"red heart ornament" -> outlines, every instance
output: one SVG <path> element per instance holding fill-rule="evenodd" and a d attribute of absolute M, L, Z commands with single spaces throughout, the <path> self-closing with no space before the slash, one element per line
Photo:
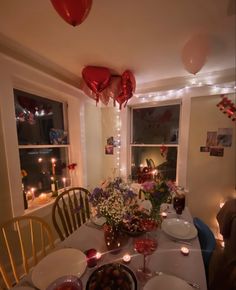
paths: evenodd
<path fill-rule="evenodd" d="M 128 70 L 126 70 L 122 75 L 122 83 L 125 90 L 126 86 L 129 86 L 132 92 L 132 94 L 135 90 L 136 86 L 136 81 L 134 76 L 132 72 Z"/>
<path fill-rule="evenodd" d="M 97 96 L 97 102 L 99 98 L 99 93 L 103 91 L 109 84 L 110 83 L 111 75 L 110 70 L 104 67 L 102 67 L 88 66 L 84 68 L 82 72 L 82 76 L 84 80 L 88 86 Z"/>
<path fill-rule="evenodd" d="M 68 23 L 73 26 L 79 25 L 80 24 L 85 20 L 89 13 L 92 5 L 92 0 L 51 0 L 51 2 L 53 6 L 60 16 Z"/>

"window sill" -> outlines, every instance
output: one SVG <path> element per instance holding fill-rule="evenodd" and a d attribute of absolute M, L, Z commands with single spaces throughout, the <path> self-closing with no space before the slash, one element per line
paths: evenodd
<path fill-rule="evenodd" d="M 41 216 L 41 217 L 51 214 L 51 209 L 53 205 L 56 198 L 57 197 L 53 197 L 49 196 L 52 194 L 48 193 L 49 198 L 44 201 L 39 201 L 38 198 L 33 202 L 34 201 L 29 201 L 28 204 L 28 209 L 24 210 L 24 214 L 22 215 L 32 215 L 37 214 L 37 216 Z M 58 194 L 59 194 L 65 190 L 70 188 L 65 188 L 67 189 L 63 189 L 59 190 Z"/>

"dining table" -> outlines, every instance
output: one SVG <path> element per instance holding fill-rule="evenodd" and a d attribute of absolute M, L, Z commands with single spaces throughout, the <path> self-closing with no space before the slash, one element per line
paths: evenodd
<path fill-rule="evenodd" d="M 199 240 L 197 236 L 189 240 L 184 240 L 176 239 L 166 233 L 160 224 L 155 231 L 155 237 L 157 241 L 157 248 L 152 254 L 147 257 L 147 266 L 153 273 L 157 275 L 160 273 L 173 276 L 195 284 L 202 290 L 207 290 L 207 284 L 203 260 Z M 103 230 L 101 226 L 98 226 L 89 220 L 63 241 L 57 244 L 55 250 L 70 248 L 81 250 L 80 251 L 85 252 L 89 249 L 95 249 L 101 253 L 101 257 L 98 260 L 96 266 L 91 268 L 87 267 L 81 277 L 80 277 L 85 290 L 87 281 L 93 272 L 99 267 L 105 264 L 112 263 L 122 263 L 129 268 L 135 273 L 137 269 L 141 267 L 143 262 L 143 256 L 134 250 L 134 241 L 137 237 L 129 237 L 126 244 L 116 253 L 108 251 L 105 243 Z M 171 204 L 167 204 L 163 207 L 166 216 L 163 220 L 171 219 L 182 220 L 192 224 L 193 226 L 193 219 L 187 206 L 179 217 L 179 215 L 177 216 Z M 31 274 L 28 274 L 15 288 L 24 285 L 31 286 L 32 289 L 35 289 L 31 279 Z M 131 256 L 131 260 L 126 264 L 123 260 L 123 256 L 127 254 Z M 137 279 L 138 289 L 142 289 L 146 285 Z M 190 251 L 187 255 L 180 250 L 184 247 Z M 57 268 L 57 265 L 52 266 Z"/>

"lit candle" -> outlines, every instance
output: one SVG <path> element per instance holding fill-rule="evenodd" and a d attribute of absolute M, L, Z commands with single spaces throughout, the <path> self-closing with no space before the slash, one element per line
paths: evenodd
<path fill-rule="evenodd" d="M 222 208 L 223 207 L 225 203 L 224 202 L 220 202 L 220 208 Z"/>
<path fill-rule="evenodd" d="M 166 212 L 162 212 L 161 215 L 164 220 L 167 216 L 167 213 Z"/>
<path fill-rule="evenodd" d="M 33 201 L 35 197 L 35 193 L 33 192 L 35 192 L 35 188 L 31 188 L 32 199 Z"/>
<path fill-rule="evenodd" d="M 55 168 L 56 164 L 55 166 L 56 159 L 54 158 L 51 159 L 52 165 L 52 174 L 54 177 L 55 173 Z"/>
<path fill-rule="evenodd" d="M 66 178 L 64 177 L 62 178 L 63 184 L 64 189 L 66 186 Z"/>
<path fill-rule="evenodd" d="M 131 261 L 131 256 L 129 254 L 125 254 L 122 258 L 123 262 L 128 263 Z"/>
<path fill-rule="evenodd" d="M 40 201 L 46 201 L 47 199 L 47 194 L 45 193 L 41 193 L 38 198 L 39 198 Z"/>
<path fill-rule="evenodd" d="M 102 255 L 100 252 L 97 252 L 96 256 L 97 260 L 101 259 Z"/>
<path fill-rule="evenodd" d="M 186 247 L 181 247 L 181 252 L 184 256 L 188 256 L 189 254 L 189 249 Z"/>

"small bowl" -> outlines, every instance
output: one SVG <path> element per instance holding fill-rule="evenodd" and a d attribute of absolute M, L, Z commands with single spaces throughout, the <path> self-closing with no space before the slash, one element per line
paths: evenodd
<path fill-rule="evenodd" d="M 67 276 L 63 276 L 59 278 L 58 278 L 51 283 L 46 289 L 47 290 L 61 290 L 65 289 L 78 290 L 83 290 L 82 283 L 80 279 L 76 276 L 72 275 L 65 275 Z"/>

